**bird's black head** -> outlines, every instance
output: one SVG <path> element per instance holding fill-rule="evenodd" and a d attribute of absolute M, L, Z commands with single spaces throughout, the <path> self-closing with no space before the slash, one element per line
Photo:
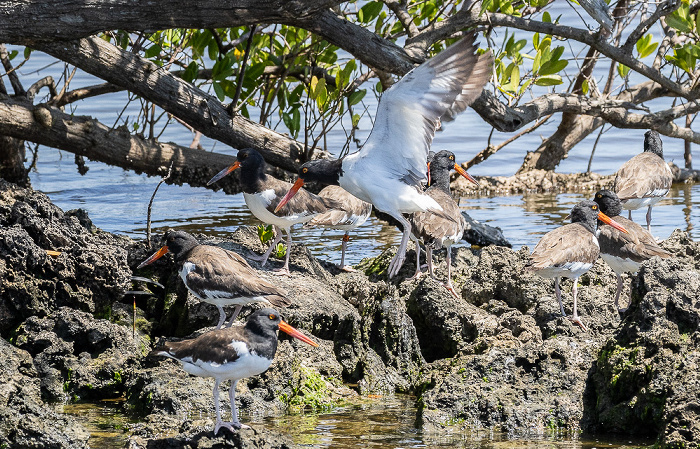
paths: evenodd
<path fill-rule="evenodd" d="M 174 254 L 176 260 L 185 255 L 194 247 L 199 244 L 195 238 L 190 234 L 184 231 L 173 230 L 171 229 L 166 231 L 161 240 L 163 246 L 167 246 L 168 250 Z"/>
<path fill-rule="evenodd" d="M 169 252 L 173 253 L 176 260 L 179 260 L 187 255 L 191 249 L 198 245 L 198 243 L 194 237 L 183 231 L 167 230 L 161 240 L 161 248 L 155 253 L 141 263 L 136 269 L 139 269 L 154 262 Z"/>
<path fill-rule="evenodd" d="M 246 193 L 257 193 L 261 188 L 260 183 L 266 179 L 265 168 L 266 170 L 266 162 L 260 153 L 254 149 L 250 148 L 239 150 L 237 157 L 241 170 L 240 179 L 243 190 Z"/>
<path fill-rule="evenodd" d="M 430 186 L 437 186 L 448 191 L 449 192 L 450 171 L 455 167 L 455 154 L 445 149 L 434 154 L 429 163 L 430 170 L 429 183 Z"/>
<path fill-rule="evenodd" d="M 609 190 L 601 190 L 596 193 L 594 197 L 594 201 L 599 205 L 600 211 L 609 216 L 614 217 L 620 215 L 622 211 L 622 206 L 621 202 L 618 197 L 615 193 Z"/>
<path fill-rule="evenodd" d="M 298 172 L 299 177 L 306 183 L 309 182 L 318 182 L 325 185 L 339 185 L 339 179 L 342 174 L 342 159 L 330 160 L 323 159 L 304 163 L 300 168 Z"/>
<path fill-rule="evenodd" d="M 572 223 L 580 223 L 594 234 L 597 227 L 597 221 L 600 210 L 600 208 L 596 202 L 588 200 L 584 200 L 575 205 L 571 211 L 570 215 Z"/>
<path fill-rule="evenodd" d="M 282 320 L 280 314 L 276 310 L 269 308 L 264 308 L 254 312 L 249 316 L 245 325 L 249 329 L 254 330 L 258 333 L 263 334 L 268 334 L 271 332 L 275 332 L 279 329 L 279 325 Z"/>
<path fill-rule="evenodd" d="M 257 150 L 250 148 L 246 148 L 238 151 L 237 155 L 237 159 L 240 165 L 242 171 L 247 170 L 264 171 L 266 165 L 265 161 L 263 157 Z"/>
<path fill-rule="evenodd" d="M 281 330 L 289 335 L 315 347 L 318 345 L 299 331 L 283 321 L 280 315 L 276 310 L 269 308 L 263 308 L 251 314 L 246 322 L 245 326 L 252 338 L 263 339 L 269 341 L 274 335 L 274 344 L 270 345 L 272 356 L 276 349 L 276 333 L 278 329 Z"/>
<path fill-rule="evenodd" d="M 658 132 L 653 130 L 650 130 L 645 133 L 644 148 L 644 152 L 651 152 L 657 155 L 663 159 L 663 146 L 662 141 Z"/>

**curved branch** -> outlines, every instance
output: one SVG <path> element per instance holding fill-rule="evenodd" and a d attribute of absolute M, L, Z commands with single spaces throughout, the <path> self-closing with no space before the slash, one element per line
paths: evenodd
<path fill-rule="evenodd" d="M 102 39 L 93 37 L 65 43 L 38 43 L 36 48 L 80 68 L 85 71 L 124 88 L 145 98 L 189 124 L 195 129 L 212 138 L 237 148 L 252 147 L 258 149 L 271 164 L 291 171 L 297 171 L 303 149 L 303 145 L 287 136 L 274 132 L 239 115 L 231 117 L 222 103 L 212 96 L 151 62 L 132 53 L 124 51 Z"/>
<path fill-rule="evenodd" d="M 105 31 L 118 29 L 131 30 L 159 30 L 175 28 L 223 28 L 266 23 L 290 23 L 314 16 L 339 4 L 341 0 L 239 0 L 233 1 L 211 0 L 199 0 L 194 7 L 192 2 L 187 0 L 163 0 L 147 2 L 115 0 L 98 0 L 87 2 L 75 2 L 60 0 L 46 0 L 39 2 L 32 0 L 1 1 L 0 4 L 0 37 L 0 42 L 32 46 L 39 41 L 67 41 L 86 37 Z"/>
<path fill-rule="evenodd" d="M 0 102 L 0 134 L 19 138 L 66 151 L 94 160 L 153 176 L 162 176 L 168 165 L 173 162 L 173 175 L 168 183 L 205 187 L 207 182 L 218 170 L 220 166 L 235 163 L 236 157 L 206 151 L 192 149 L 170 143 L 163 143 L 133 135 L 126 129 L 113 129 L 90 117 L 69 115 L 54 107 L 49 107 L 44 104 L 34 105 L 26 101 L 5 100 Z M 234 176 L 217 187 L 231 193 L 239 192 L 238 177 Z"/>
<path fill-rule="evenodd" d="M 497 13 L 491 13 L 485 12 L 479 16 L 479 8 L 475 7 L 469 9 L 464 9 L 447 19 L 427 27 L 415 38 L 407 40 L 406 51 L 410 53 L 417 50 L 410 48 L 417 46 L 420 51 L 438 40 L 444 39 L 460 29 L 482 25 L 508 27 L 514 28 L 526 31 L 537 32 L 574 40 L 593 47 L 602 54 L 629 67 L 649 79 L 658 83 L 670 91 L 689 100 L 700 98 L 700 92 L 675 82 L 664 76 L 657 70 L 641 62 L 623 50 L 610 44 L 596 32 L 549 22 L 544 22 Z"/>

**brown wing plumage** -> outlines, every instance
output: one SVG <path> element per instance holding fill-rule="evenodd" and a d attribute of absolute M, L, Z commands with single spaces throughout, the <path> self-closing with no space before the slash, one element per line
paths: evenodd
<path fill-rule="evenodd" d="M 540 240 L 533 251 L 528 268 L 532 270 L 537 270 L 550 267 L 560 267 L 567 264 L 579 262 L 588 263 L 594 263 L 599 256 L 599 248 L 594 241 L 595 236 L 583 226 L 577 223 L 570 223 L 555 229 L 545 234 Z"/>
<path fill-rule="evenodd" d="M 199 245 L 190 251 L 189 258 L 198 260 L 194 269 L 187 274 L 187 286 L 201 296 L 206 296 L 205 290 L 230 293 L 231 297 L 247 297 L 264 296 L 274 307 L 285 307 L 291 304 L 286 291 L 272 284 L 259 276 L 243 257 L 236 253 L 218 247 L 206 245 Z"/>
<path fill-rule="evenodd" d="M 601 252 L 632 260 L 639 263 L 656 256 L 663 258 L 672 257 L 670 253 L 659 246 L 653 236 L 645 229 L 641 226 L 621 216 L 616 216 L 612 219 L 627 229 L 628 233 L 624 233 L 606 224 L 599 225 L 599 234 L 598 238 Z"/>
<path fill-rule="evenodd" d="M 656 154 L 649 152 L 644 152 L 635 156 L 621 166 L 616 175 L 614 191 L 622 201 L 634 198 L 642 198 L 651 196 L 663 196 L 659 193 L 654 195 L 653 192 L 661 192 L 670 189 L 673 179 L 672 173 L 666 162 Z"/>
<path fill-rule="evenodd" d="M 355 197 L 339 186 L 329 185 L 320 191 L 318 197 L 332 201 L 339 205 L 339 208 L 331 209 L 314 217 L 313 219 L 305 224 L 305 227 L 318 226 L 326 226 L 349 225 L 358 220 L 358 217 L 367 217 L 371 212 L 372 205 Z"/>
<path fill-rule="evenodd" d="M 446 238 L 455 237 L 460 240 L 466 226 L 466 221 L 462 215 L 457 204 L 449 194 L 438 188 L 429 188 L 425 193 L 436 201 L 443 209 L 443 213 L 454 219 L 447 219 L 429 211 L 415 213 L 411 215 L 409 220 L 412 226 L 412 233 L 426 244 L 435 249 L 439 249 L 442 245 L 442 241 Z"/>
<path fill-rule="evenodd" d="M 237 353 L 231 350 L 231 343 L 233 340 L 240 341 L 246 341 L 245 328 L 242 326 L 233 327 L 211 331 L 201 335 L 194 339 L 185 340 L 178 342 L 166 342 L 161 346 L 155 349 L 150 353 L 153 355 L 162 355 L 169 356 L 176 359 L 194 363 L 201 361 L 222 364 L 235 361 L 239 357 Z"/>
<path fill-rule="evenodd" d="M 281 200 L 292 187 L 291 183 L 279 180 L 269 175 L 266 187 L 274 190 L 275 194 L 274 198 L 267 207 L 267 210 L 278 216 L 288 216 L 324 213 L 330 209 L 343 207 L 336 201 L 331 199 L 319 197 L 318 195 L 313 194 L 302 188 L 276 213 L 274 211 Z"/>

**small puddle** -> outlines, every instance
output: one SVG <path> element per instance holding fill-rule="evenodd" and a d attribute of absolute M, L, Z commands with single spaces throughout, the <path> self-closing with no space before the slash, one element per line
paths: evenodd
<path fill-rule="evenodd" d="M 58 406 L 57 411 L 75 417 L 90 433 L 89 446 L 93 448 L 108 449 L 123 449 L 129 437 L 129 425 L 137 421 L 127 417 L 121 410 L 124 399 L 106 400 L 93 403 L 84 403 L 66 404 Z"/>
<path fill-rule="evenodd" d="M 358 448 L 389 449 L 430 448 L 456 448 L 491 449 L 512 448 L 524 449 L 535 448 L 579 449 L 636 448 L 649 446 L 654 442 L 610 437 L 594 439 L 556 432 L 546 432 L 536 435 L 515 437 L 511 435 L 488 430 L 464 431 L 449 429 L 438 432 L 425 432 L 415 427 L 416 408 L 414 398 L 399 395 L 377 398 L 366 398 L 328 411 L 292 413 L 279 417 L 261 417 L 244 413 L 241 417 L 242 421 L 250 425 L 264 427 L 290 436 L 295 444 L 307 448 L 353 449 Z M 121 401 L 101 401 L 96 403 L 67 404 L 60 407 L 58 411 L 75 416 L 91 433 L 89 447 L 105 449 L 122 449 L 129 439 L 129 428 L 135 421 L 128 418 L 121 412 Z"/>

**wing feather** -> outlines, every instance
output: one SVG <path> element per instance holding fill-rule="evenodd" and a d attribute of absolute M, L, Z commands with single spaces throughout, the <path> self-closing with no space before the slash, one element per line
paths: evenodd
<path fill-rule="evenodd" d="M 616 175 L 614 189 L 621 201 L 632 199 L 660 196 L 665 196 L 671 186 L 673 179 L 672 173 L 666 162 L 661 158 L 655 154 L 650 152 L 644 152 L 635 156 L 621 166 Z"/>
<path fill-rule="evenodd" d="M 485 67 L 477 64 L 478 58 L 474 34 L 454 44 L 423 64 L 415 68 L 384 93 L 379 104 L 373 130 L 357 157 L 364 160 L 376 170 L 378 166 L 389 176 L 400 179 L 408 184 L 417 186 L 427 178 L 426 169 L 428 152 L 441 117 L 453 108 L 455 113 L 463 109 L 472 97 L 479 94 L 483 87 Z M 478 76 L 472 80 L 475 67 L 479 68 Z"/>
<path fill-rule="evenodd" d="M 570 223 L 555 229 L 545 234 L 538 243 L 533 251 L 529 265 L 530 268 L 535 270 L 553 267 L 561 267 L 573 262 L 594 263 L 598 257 L 599 253 L 599 246 L 594 242 L 595 237 L 583 226 L 577 223 Z"/>

